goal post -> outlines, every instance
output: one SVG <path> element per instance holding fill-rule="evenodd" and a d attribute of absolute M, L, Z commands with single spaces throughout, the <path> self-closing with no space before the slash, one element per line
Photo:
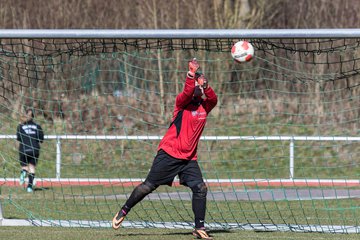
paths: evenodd
<path fill-rule="evenodd" d="M 218 104 L 210 114 L 198 149 L 200 166 L 209 187 L 206 223 L 210 229 L 242 229 L 268 231 L 287 231 L 353 233 L 359 232 L 358 188 L 359 146 L 358 142 L 359 116 L 360 29 L 266 29 L 248 30 L 244 29 L 124 30 L 87 30 L 75 29 L 53 30 L 0 30 L 0 160 L 2 225 L 72 226 L 81 227 L 110 227 L 110 221 L 128 197 L 134 187 L 146 177 L 153 160 L 157 146 L 171 119 L 176 95 L 182 90 L 189 58 L 196 57 L 219 99 Z M 124 227 L 192 228 L 191 192 L 176 181 L 173 187 L 160 187 L 132 210 L 124 223 Z M 17 180 L 20 174 L 15 134 L 21 115 L 26 107 L 34 108 L 36 121 L 45 130 L 46 139 L 42 145 L 36 173 L 37 185 L 33 194 L 27 193 Z M 238 63 L 231 58 L 230 50 L 235 41 L 246 39 L 256 48 L 252 62 Z"/>

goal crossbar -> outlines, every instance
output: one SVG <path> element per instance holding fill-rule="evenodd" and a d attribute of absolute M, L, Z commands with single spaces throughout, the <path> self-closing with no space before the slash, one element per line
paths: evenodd
<path fill-rule="evenodd" d="M 240 38 L 252 38 L 250 39 L 265 38 L 269 39 L 276 38 L 356 38 L 360 37 L 360 29 L 356 28 L 342 29 L 156 29 L 156 32 L 152 29 L 83 29 L 0 29 L 0 38 L 15 38 L 22 39 L 31 38 L 54 39 L 54 38 L 83 39 L 99 38 L 100 39 L 111 39 L 115 38 L 122 39 L 191 39 L 195 38 L 208 39 L 214 39 L 227 38 L 231 39 Z"/>

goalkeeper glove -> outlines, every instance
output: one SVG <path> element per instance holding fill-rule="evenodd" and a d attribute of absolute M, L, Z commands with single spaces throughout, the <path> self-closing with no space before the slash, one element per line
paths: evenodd
<path fill-rule="evenodd" d="M 197 79 L 197 83 L 204 89 L 206 89 L 208 85 L 208 81 L 202 73 Z"/>
<path fill-rule="evenodd" d="M 192 60 L 188 62 L 188 66 L 189 70 L 188 72 L 188 76 L 193 79 L 194 78 L 196 73 L 200 66 L 199 65 L 196 59 L 197 58 L 193 58 Z"/>

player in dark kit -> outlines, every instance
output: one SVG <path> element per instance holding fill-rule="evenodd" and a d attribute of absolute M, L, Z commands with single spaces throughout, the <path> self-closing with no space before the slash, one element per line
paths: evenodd
<path fill-rule="evenodd" d="M 20 123 L 17 128 L 17 140 L 20 142 L 19 147 L 19 155 L 21 168 L 22 168 L 20 176 L 20 185 L 23 185 L 25 181 L 25 177 L 28 175 L 28 180 L 27 192 L 33 192 L 33 188 L 35 175 L 35 170 L 40 152 L 40 143 L 42 143 L 44 139 L 44 134 L 41 126 L 33 121 L 34 113 L 32 109 L 27 109 L 25 114 L 22 118 Z"/>
<path fill-rule="evenodd" d="M 129 198 L 121 209 L 113 218 L 112 225 L 113 229 L 118 229 L 126 216 L 132 208 L 160 185 L 167 185 L 171 186 L 174 179 L 178 174 L 181 184 L 190 188 L 193 194 L 192 201 L 192 207 L 195 217 L 195 228 L 192 235 L 202 239 L 212 239 L 207 233 L 204 226 L 206 207 L 207 186 L 204 182 L 197 160 L 197 148 L 199 140 L 204 128 L 208 114 L 217 105 L 217 97 L 213 89 L 208 85 L 208 81 L 202 74 L 198 74 L 199 65 L 195 58 L 188 63 L 189 70 L 186 79 L 184 89 L 176 98 L 172 121 L 165 135 L 158 146 L 158 151 L 146 180 L 135 188 Z M 205 94 L 205 98 L 201 97 Z"/>

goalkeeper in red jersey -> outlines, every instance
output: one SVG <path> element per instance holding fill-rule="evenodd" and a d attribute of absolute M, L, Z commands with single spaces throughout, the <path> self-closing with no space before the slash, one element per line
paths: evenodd
<path fill-rule="evenodd" d="M 210 112 L 217 104 L 217 97 L 213 89 L 209 86 L 208 81 L 203 74 L 198 74 L 199 65 L 195 58 L 188 63 L 189 70 L 187 74 L 184 89 L 176 98 L 172 121 L 165 135 L 158 146 L 158 151 L 153 163 L 150 171 L 145 181 L 137 186 L 119 212 L 113 217 L 112 226 L 114 229 L 118 229 L 125 217 L 133 207 L 145 197 L 161 185 L 167 185 L 171 186 L 175 177 L 178 176 L 181 184 L 190 188 L 193 194 L 192 199 L 192 208 L 195 218 L 195 228 L 193 232 L 194 236 L 201 239 L 212 239 L 207 233 L 204 226 L 206 207 L 207 186 L 204 182 L 197 160 L 197 149 L 199 140 L 205 126 L 207 117 Z"/>

